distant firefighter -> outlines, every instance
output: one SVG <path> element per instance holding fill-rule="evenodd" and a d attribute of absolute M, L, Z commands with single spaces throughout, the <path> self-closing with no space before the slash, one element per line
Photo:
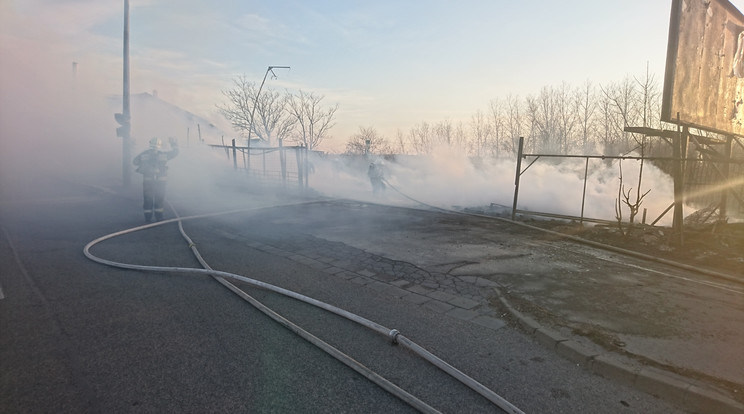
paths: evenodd
<path fill-rule="evenodd" d="M 155 221 L 159 221 L 163 219 L 165 193 L 167 178 L 167 162 L 178 155 L 179 150 L 177 140 L 171 137 L 169 139 L 171 150 L 166 152 L 160 150 L 163 141 L 159 138 L 152 138 L 149 142 L 149 149 L 141 153 L 134 158 L 133 163 L 137 168 L 137 172 L 143 175 L 143 210 L 146 222 L 151 222 L 154 214 Z"/>
<path fill-rule="evenodd" d="M 374 193 L 377 193 L 385 190 L 384 177 L 383 170 L 381 165 L 377 163 L 370 163 L 368 170 L 368 174 Z"/>

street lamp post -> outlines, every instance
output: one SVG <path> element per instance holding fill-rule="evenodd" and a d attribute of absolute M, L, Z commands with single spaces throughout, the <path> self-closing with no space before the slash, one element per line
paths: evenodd
<path fill-rule="evenodd" d="M 122 137 L 123 145 L 123 187 L 129 187 L 131 180 L 131 125 L 130 102 L 129 50 L 129 0 L 125 0 L 124 30 L 123 49 L 123 112 L 123 117 L 126 121 L 125 132 Z"/>
<path fill-rule="evenodd" d="M 257 91 L 251 113 L 247 144 L 248 153 L 247 164 L 247 171 L 250 175 L 250 157 L 251 135 L 252 131 L 254 128 L 254 117 L 256 108 L 260 93 L 263 87 L 267 77 L 267 76 L 270 71 L 275 78 L 276 74 L 272 71 L 275 69 L 290 69 L 290 66 L 268 66 L 268 67 L 258 91 Z"/>
<path fill-rule="evenodd" d="M 129 0 L 124 0 L 124 17 L 123 40 L 123 82 L 122 105 L 122 112 L 114 114 L 116 120 L 120 126 L 116 130 L 116 135 L 122 139 L 122 184 L 124 188 L 129 187 L 131 180 L 131 125 L 130 102 L 129 61 Z"/>

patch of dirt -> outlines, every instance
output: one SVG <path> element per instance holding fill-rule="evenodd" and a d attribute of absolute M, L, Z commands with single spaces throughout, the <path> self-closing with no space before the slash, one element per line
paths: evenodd
<path fill-rule="evenodd" d="M 600 225 L 590 226 L 557 221 L 535 220 L 528 224 L 581 238 L 685 264 L 735 276 L 741 276 L 744 282 L 744 223 L 722 223 L 685 225 L 681 242 L 678 234 L 674 234 L 671 228 L 643 225 L 625 226 L 621 229 L 616 225 Z"/>
<path fill-rule="evenodd" d="M 640 253 L 688 265 L 740 277 L 744 283 L 744 222 L 732 223 L 722 221 L 714 209 L 709 207 L 690 214 L 684 220 L 682 238 L 669 227 L 655 226 L 640 224 L 629 226 L 627 222 L 620 227 L 617 223 L 603 224 L 580 223 L 562 219 L 526 219 L 525 224 Z M 465 212 L 509 218 L 508 207 L 492 205 L 480 208 L 464 208 Z"/>

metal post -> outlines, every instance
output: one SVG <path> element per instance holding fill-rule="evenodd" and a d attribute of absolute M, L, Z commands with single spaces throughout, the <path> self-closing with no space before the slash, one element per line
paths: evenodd
<path fill-rule="evenodd" d="M 237 169 L 237 161 L 236 144 L 236 140 L 234 139 L 232 139 L 232 149 L 233 157 L 234 169 L 238 170 Z"/>
<path fill-rule="evenodd" d="M 518 196 L 520 180 L 521 172 L 521 163 L 523 151 L 524 138 L 519 136 L 519 141 L 518 150 L 516 170 L 515 179 L 515 186 L 513 204 L 511 219 L 515 221 L 515 218 L 517 207 Z"/>
<path fill-rule="evenodd" d="M 733 136 L 727 136 L 727 140 L 724 154 L 726 163 L 722 173 L 722 181 L 723 181 L 719 211 L 719 220 L 726 220 L 728 200 L 728 192 L 734 189 L 729 187 L 728 183 L 730 175 L 730 163 L 733 151 Z"/>
<path fill-rule="evenodd" d="M 248 173 L 250 173 L 250 167 L 251 137 L 252 131 L 254 128 L 254 117 L 256 108 L 260 93 L 264 85 L 267 76 L 269 72 L 273 73 L 273 69 L 290 69 L 290 66 L 268 66 L 259 89 L 256 94 L 251 112 L 250 124 L 249 128 L 247 144 L 247 150 L 248 156 L 246 166 Z"/>
<path fill-rule="evenodd" d="M 687 127 L 680 129 L 678 113 L 678 135 L 673 142 L 673 174 L 674 184 L 673 182 L 674 194 L 673 227 L 674 241 L 678 246 L 682 246 L 684 241 L 682 232 L 683 224 L 683 186 L 682 163 L 681 157 L 683 142 L 683 136 L 687 136 Z"/>
<path fill-rule="evenodd" d="M 585 167 L 584 181 L 582 197 L 581 211 L 580 224 L 584 225 L 583 224 L 584 214 L 585 203 L 586 193 L 588 170 L 589 157 L 586 158 Z"/>
<path fill-rule="evenodd" d="M 309 148 L 305 147 L 304 153 L 304 157 L 305 177 L 305 188 L 309 188 L 309 172 L 310 174 L 309 167 L 309 157 L 308 159 L 309 152 Z"/>
<path fill-rule="evenodd" d="M 124 18 L 123 41 L 123 101 L 122 116 L 127 125 L 123 125 L 122 148 L 122 182 L 124 187 L 128 187 L 131 183 L 131 135 L 130 130 L 131 126 L 130 101 L 129 53 L 129 0 L 124 0 Z"/>
<path fill-rule="evenodd" d="M 262 152 L 262 172 L 264 177 L 267 177 L 267 167 L 266 156 L 266 152 L 264 149 Z"/>
<path fill-rule="evenodd" d="M 300 147 L 296 147 L 295 152 L 297 164 L 298 176 L 298 182 L 301 189 L 303 186 L 304 180 L 303 176 L 302 159 L 302 143 Z"/>
<path fill-rule="evenodd" d="M 285 149 L 283 146 L 283 139 L 279 137 L 278 142 L 279 148 L 280 164 L 282 180 L 282 185 L 286 187 L 286 175 L 287 177 L 286 168 L 286 156 Z"/>

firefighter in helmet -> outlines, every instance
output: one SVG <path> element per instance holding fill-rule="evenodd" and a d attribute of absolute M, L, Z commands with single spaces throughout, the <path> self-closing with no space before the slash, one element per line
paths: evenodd
<path fill-rule="evenodd" d="M 179 150 L 177 140 L 173 137 L 169 138 L 171 148 L 170 151 L 161 151 L 162 141 L 160 138 L 152 138 L 149 142 L 149 149 L 141 153 L 134 158 L 133 163 L 137 167 L 136 171 L 143 175 L 143 210 L 146 222 L 151 222 L 154 216 L 155 220 L 159 221 L 163 219 L 165 192 L 167 177 L 167 162 L 178 155 Z"/>
<path fill-rule="evenodd" d="M 382 192 L 385 190 L 384 177 L 384 172 L 381 163 L 372 162 L 369 166 L 368 171 L 368 176 L 370 180 L 374 193 Z"/>

